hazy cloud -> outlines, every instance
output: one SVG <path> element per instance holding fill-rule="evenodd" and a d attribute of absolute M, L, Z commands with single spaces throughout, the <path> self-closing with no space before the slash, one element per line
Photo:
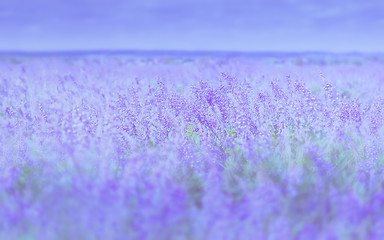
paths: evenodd
<path fill-rule="evenodd" d="M 138 1 L 112 0 L 1 0 L 0 8 L 0 50 L 58 50 L 81 49 L 181 49 L 192 50 L 197 49 L 208 50 L 275 50 L 296 51 L 313 50 L 344 51 L 384 51 L 384 47 L 372 39 L 384 39 L 384 34 L 378 29 L 383 26 L 384 4 L 379 1 L 341 0 L 337 1 L 295 0 L 193 0 Z"/>

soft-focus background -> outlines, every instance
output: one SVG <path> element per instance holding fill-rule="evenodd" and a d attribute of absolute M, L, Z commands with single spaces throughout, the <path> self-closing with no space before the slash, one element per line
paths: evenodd
<path fill-rule="evenodd" d="M 198 50 L 221 51 L 280 51 L 291 52 L 314 51 L 343 52 L 383 52 L 384 28 L 384 1 L 376 0 L 365 1 L 359 0 L 305 0 L 185 0 L 149 0 L 143 1 L 131 0 L 0 0 L 0 51 L 62 51 L 93 50 L 183 50 L 194 51 Z"/>

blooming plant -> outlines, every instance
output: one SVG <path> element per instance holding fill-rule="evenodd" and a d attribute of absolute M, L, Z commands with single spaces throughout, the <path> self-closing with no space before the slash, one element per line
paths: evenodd
<path fill-rule="evenodd" d="M 384 71 L 383 62 L 364 59 L 359 65 L 347 61 L 340 64 L 309 62 L 295 66 L 295 60 L 279 63 L 241 58 L 218 59 L 212 58 L 175 59 L 171 62 L 159 57 L 151 59 L 105 56 L 85 57 L 22 58 L 7 58 L 0 62 L 0 239 L 282 239 L 384 239 L 384 110 Z"/>

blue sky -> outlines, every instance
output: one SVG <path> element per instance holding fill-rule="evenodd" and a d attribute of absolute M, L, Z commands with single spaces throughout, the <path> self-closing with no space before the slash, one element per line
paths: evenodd
<path fill-rule="evenodd" d="M 245 0 L 111 0 L 0 0 L 0 51 L 52 51 L 75 50 L 211 50 L 236 51 L 316 51 L 349 52 L 353 51 L 368 52 L 384 51 L 384 1 L 375 0 Z"/>

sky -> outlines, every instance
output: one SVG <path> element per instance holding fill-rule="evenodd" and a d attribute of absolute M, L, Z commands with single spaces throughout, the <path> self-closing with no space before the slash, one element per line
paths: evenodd
<path fill-rule="evenodd" d="M 0 51 L 56 51 L 129 50 L 172 50 L 203 51 L 278 51 L 291 52 L 314 51 L 339 52 L 384 52 L 384 1 L 379 0 L 179 0 L 15 0 L 0 0 Z"/>

